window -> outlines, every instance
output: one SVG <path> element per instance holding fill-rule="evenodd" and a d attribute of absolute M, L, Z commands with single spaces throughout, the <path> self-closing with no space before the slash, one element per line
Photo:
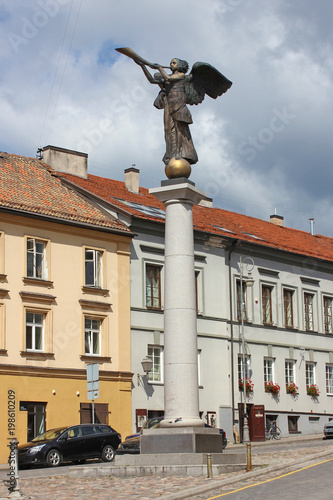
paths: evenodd
<path fill-rule="evenodd" d="M 313 308 L 314 299 L 314 295 L 309 293 L 304 293 L 304 322 L 305 330 L 308 331 L 313 331 L 314 327 Z"/>
<path fill-rule="evenodd" d="M 329 394 L 333 394 L 333 364 L 326 364 L 326 392 Z"/>
<path fill-rule="evenodd" d="M 0 280 L 4 279 L 5 277 L 4 272 L 5 274 L 5 233 L 2 231 L 0 231 Z"/>
<path fill-rule="evenodd" d="M 43 351 L 44 347 L 44 334 L 45 314 L 26 311 L 26 350 L 37 351 Z"/>
<path fill-rule="evenodd" d="M 0 352 L 6 348 L 5 335 L 5 326 L 4 322 L 5 314 L 4 310 L 5 306 L 0 301 Z M 0 293 L 0 299 L 2 298 Z"/>
<path fill-rule="evenodd" d="M 154 382 L 161 382 L 163 381 L 162 374 L 163 358 L 162 360 L 163 352 L 163 348 L 159 346 L 148 346 L 148 358 L 152 360 L 153 363 L 151 371 L 148 374 L 148 380 Z"/>
<path fill-rule="evenodd" d="M 46 253 L 46 242 L 32 238 L 27 238 L 27 277 L 39 279 L 47 279 Z"/>
<path fill-rule="evenodd" d="M 293 360 L 286 360 L 285 363 L 285 381 L 286 385 L 290 383 L 290 382 L 294 382 L 295 384 L 295 361 Z"/>
<path fill-rule="evenodd" d="M 101 355 L 101 321 L 97 319 L 85 318 L 85 355 Z"/>
<path fill-rule="evenodd" d="M 268 286 L 263 285 L 262 288 L 262 313 L 263 323 L 269 325 L 273 324 L 272 323 L 272 288 Z"/>
<path fill-rule="evenodd" d="M 333 334 L 332 321 L 332 298 L 323 296 L 323 303 L 324 323 L 324 329 L 325 333 L 329 334 Z"/>
<path fill-rule="evenodd" d="M 238 379 L 239 381 L 243 380 L 243 358 L 240 354 L 238 357 Z M 249 356 L 245 356 L 245 377 L 246 379 L 250 379 L 251 374 L 250 373 L 250 358 Z"/>
<path fill-rule="evenodd" d="M 241 287 L 241 281 L 237 280 L 236 284 L 237 296 L 237 320 L 241 322 L 242 316 L 244 321 L 248 321 L 247 308 L 247 287 L 245 282 L 243 281 Z M 242 298 L 242 290 L 243 292 L 243 301 Z"/>
<path fill-rule="evenodd" d="M 146 264 L 146 307 L 154 309 L 161 309 L 161 270 L 160 266 L 150 265 Z"/>
<path fill-rule="evenodd" d="M 289 415 L 288 418 L 288 429 L 289 433 L 298 433 L 298 422 L 299 416 Z"/>
<path fill-rule="evenodd" d="M 20 401 L 20 411 L 27 411 L 27 440 L 29 443 L 32 439 L 46 431 L 46 403 Z"/>
<path fill-rule="evenodd" d="M 80 424 L 84 424 L 93 423 L 93 422 L 99 424 L 109 424 L 109 403 L 96 403 L 96 400 L 94 403 L 94 420 L 93 418 L 92 403 L 80 403 Z M 102 427 L 102 428 L 104 432 L 104 428 Z"/>
<path fill-rule="evenodd" d="M 293 291 L 288 289 L 284 289 L 283 291 L 284 309 L 284 324 L 286 328 L 293 328 L 294 326 L 293 309 Z"/>
<path fill-rule="evenodd" d="M 90 249 L 85 249 L 85 285 L 91 287 L 102 288 L 102 262 L 103 252 L 98 250 Z"/>
<path fill-rule="evenodd" d="M 311 362 L 306 362 L 305 366 L 306 374 L 306 385 L 307 387 L 311 385 L 315 384 L 315 363 Z"/>
<path fill-rule="evenodd" d="M 264 381 L 265 383 L 270 381 L 274 382 L 274 359 L 264 358 Z"/>
<path fill-rule="evenodd" d="M 195 290 L 196 306 L 196 312 L 198 315 L 198 282 L 197 284 L 198 278 L 198 274 L 199 274 L 196 270 L 195 273 Z"/>

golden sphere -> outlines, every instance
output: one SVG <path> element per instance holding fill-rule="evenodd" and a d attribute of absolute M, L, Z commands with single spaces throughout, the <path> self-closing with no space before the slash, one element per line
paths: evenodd
<path fill-rule="evenodd" d="M 183 158 L 177 159 L 173 157 L 166 166 L 165 169 L 165 173 L 168 178 L 169 179 L 182 177 L 189 178 L 189 177 L 191 173 L 191 167 L 188 161 Z"/>

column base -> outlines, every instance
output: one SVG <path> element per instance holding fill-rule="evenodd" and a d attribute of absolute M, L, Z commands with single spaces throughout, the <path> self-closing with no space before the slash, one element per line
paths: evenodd
<path fill-rule="evenodd" d="M 171 453 L 223 453 L 223 439 L 218 429 L 213 428 L 187 427 L 173 427 L 170 428 L 145 429 L 141 436 L 140 449 L 142 454 Z"/>

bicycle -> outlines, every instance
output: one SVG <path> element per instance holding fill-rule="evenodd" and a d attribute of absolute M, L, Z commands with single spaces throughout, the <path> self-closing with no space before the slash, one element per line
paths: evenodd
<path fill-rule="evenodd" d="M 267 440 L 271 439 L 275 439 L 277 440 L 281 439 L 281 431 L 274 420 L 271 423 L 266 426 L 265 439 Z"/>

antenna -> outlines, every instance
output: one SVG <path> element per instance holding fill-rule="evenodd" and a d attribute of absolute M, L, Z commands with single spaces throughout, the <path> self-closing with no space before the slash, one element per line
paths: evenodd
<path fill-rule="evenodd" d="M 37 159 L 42 160 L 43 158 L 43 148 L 39 147 L 37 150 L 36 157 Z"/>

